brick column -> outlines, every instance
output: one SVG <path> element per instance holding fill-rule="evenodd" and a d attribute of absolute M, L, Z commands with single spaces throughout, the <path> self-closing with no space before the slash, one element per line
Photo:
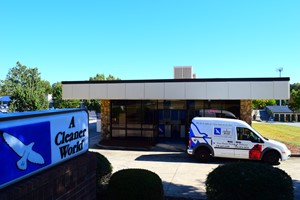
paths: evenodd
<path fill-rule="evenodd" d="M 246 122 L 251 125 L 252 123 L 252 101 L 250 100 L 241 100 L 240 103 L 240 119 Z"/>
<path fill-rule="evenodd" d="M 110 100 L 101 100 L 101 137 L 100 141 L 108 139 L 110 136 Z"/>

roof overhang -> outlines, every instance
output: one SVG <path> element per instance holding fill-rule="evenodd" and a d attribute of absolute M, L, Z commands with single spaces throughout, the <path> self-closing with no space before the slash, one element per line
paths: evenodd
<path fill-rule="evenodd" d="M 62 84 L 63 85 L 62 92 L 63 99 L 91 99 L 130 100 L 142 99 L 140 100 L 152 99 L 161 100 L 166 99 L 170 100 L 174 99 L 179 100 L 239 100 L 245 99 L 249 100 L 254 99 L 290 99 L 290 78 L 286 77 L 281 78 L 231 78 L 209 79 L 172 79 L 150 80 L 133 80 L 87 81 L 63 81 Z"/>

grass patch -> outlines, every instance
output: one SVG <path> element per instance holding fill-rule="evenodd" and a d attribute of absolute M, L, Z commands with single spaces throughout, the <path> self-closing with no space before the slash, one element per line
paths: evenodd
<path fill-rule="evenodd" d="M 267 138 L 273 139 L 287 144 L 292 144 L 298 146 L 300 146 L 300 127 L 291 126 L 287 125 L 278 124 L 264 123 L 254 123 L 253 122 L 252 127 L 256 130 L 262 135 Z"/>

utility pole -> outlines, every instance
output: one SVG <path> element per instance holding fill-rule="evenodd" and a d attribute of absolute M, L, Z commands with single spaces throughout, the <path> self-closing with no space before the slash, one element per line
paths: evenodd
<path fill-rule="evenodd" d="M 283 67 L 279 67 L 281 68 L 277 68 L 276 71 L 279 71 L 279 77 L 281 77 L 281 72 L 283 71 Z M 281 100 L 279 100 L 279 106 L 283 105 L 282 104 Z"/>
<path fill-rule="evenodd" d="M 283 70 L 282 66 L 281 68 L 277 68 L 276 71 L 279 71 L 279 77 L 281 77 L 281 73 Z"/>

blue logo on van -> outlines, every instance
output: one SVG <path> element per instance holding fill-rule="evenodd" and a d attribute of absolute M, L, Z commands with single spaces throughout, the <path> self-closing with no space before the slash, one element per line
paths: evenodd
<path fill-rule="evenodd" d="M 214 135 L 221 135 L 221 128 L 214 128 Z"/>

